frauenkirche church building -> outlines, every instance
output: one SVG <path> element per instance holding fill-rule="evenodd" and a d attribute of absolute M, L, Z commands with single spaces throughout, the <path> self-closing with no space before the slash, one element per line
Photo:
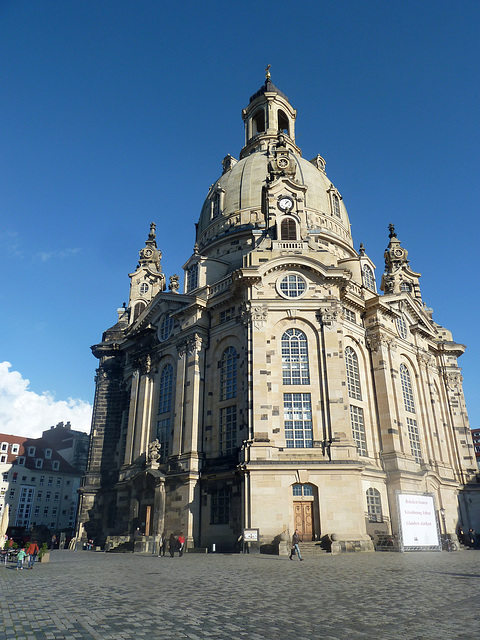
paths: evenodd
<path fill-rule="evenodd" d="M 130 274 L 129 304 L 118 311 L 118 321 L 92 349 L 99 361 L 88 467 L 81 497 L 79 533 L 100 543 L 141 533 L 147 549 L 160 533 L 184 533 L 188 546 L 233 550 L 245 529 L 258 529 L 259 544 L 270 550 L 299 528 L 304 540 L 318 541 L 327 535 L 338 550 L 370 550 L 382 534 L 398 534 L 397 492 L 433 494 L 436 510 L 445 509 L 445 529 L 454 534 L 459 523 L 468 528 L 468 511 L 461 490 L 476 471 L 458 360 L 466 347 L 453 341 L 451 332 L 436 323 L 422 298 L 420 284 L 394 227 L 390 224 L 384 272 L 379 280 L 362 244 L 355 250 L 347 212 L 341 193 L 327 176 L 322 156 L 306 161 L 295 141 L 296 111 L 268 74 L 265 82 L 242 111 L 246 142 L 237 159 L 227 154 L 222 163 L 224 171 L 209 190 L 196 229 L 194 252 L 184 265 L 185 281 L 182 293 L 178 276 L 164 277 L 153 222 L 136 270 Z"/>

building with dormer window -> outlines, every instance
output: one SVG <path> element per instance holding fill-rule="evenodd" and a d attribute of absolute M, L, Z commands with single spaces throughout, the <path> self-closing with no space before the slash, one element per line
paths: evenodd
<path fill-rule="evenodd" d="M 457 359 L 466 349 L 435 321 L 422 299 L 419 281 L 391 224 L 383 276 L 376 278 L 375 267 L 362 245 L 355 249 L 344 199 L 327 175 L 322 155 L 306 161 L 295 141 L 296 111 L 269 75 L 242 113 L 246 140 L 237 160 L 228 154 L 222 163 L 222 173 L 210 188 L 199 217 L 192 256 L 184 263 L 185 287 L 180 294 L 178 276 L 172 276 L 167 290 L 153 223 L 136 271 L 130 274 L 130 303 L 118 311 L 118 322 L 104 333 L 102 341 L 91 349 L 99 361 L 88 466 L 84 482 L 78 536 L 96 539 L 97 544 L 141 530 L 146 549 L 162 531 L 186 534 L 187 545 L 232 550 L 245 528 L 259 529 L 260 545 L 271 550 L 298 527 L 305 542 L 328 538 L 335 550 L 371 550 L 379 537 L 399 533 L 396 492 L 428 493 L 434 496 L 436 510 L 445 509 L 446 529 L 453 534 L 460 523 L 468 530 L 471 518 L 461 491 L 475 474 L 476 466 Z"/>

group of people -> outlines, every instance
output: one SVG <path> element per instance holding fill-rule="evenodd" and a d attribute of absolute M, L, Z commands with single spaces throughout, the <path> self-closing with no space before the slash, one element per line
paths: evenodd
<path fill-rule="evenodd" d="M 173 533 L 167 538 L 166 532 L 162 533 L 159 545 L 158 557 L 163 557 L 166 555 L 167 547 L 171 557 L 174 557 L 176 551 L 177 553 L 178 551 L 179 557 L 182 557 L 185 547 L 185 538 L 182 531 L 177 538 Z"/>
<path fill-rule="evenodd" d="M 475 529 L 470 528 L 467 533 L 464 533 L 463 528 L 459 526 L 458 533 L 458 538 L 460 543 L 473 549 L 477 549 L 480 548 L 480 539 L 479 534 L 476 533 Z"/>
<path fill-rule="evenodd" d="M 25 559 L 27 559 L 27 564 L 26 568 L 32 570 L 36 559 L 39 552 L 39 547 L 36 540 L 33 540 L 24 547 L 20 548 L 17 554 L 17 563 L 16 570 L 23 569 L 24 565 Z"/>

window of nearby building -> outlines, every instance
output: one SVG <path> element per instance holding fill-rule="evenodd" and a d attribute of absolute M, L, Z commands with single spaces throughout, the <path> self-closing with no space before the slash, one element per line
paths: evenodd
<path fill-rule="evenodd" d="M 405 320 L 403 316 L 401 316 L 396 318 L 396 325 L 399 336 L 403 339 L 407 339 L 407 325 Z"/>
<path fill-rule="evenodd" d="M 281 240 L 286 241 L 297 241 L 297 228 L 295 220 L 292 218 L 284 218 L 281 223 Z"/>
<path fill-rule="evenodd" d="M 52 449 L 48 448 L 44 450 L 44 457 L 47 459 L 51 459 L 52 455 Z"/>
<path fill-rule="evenodd" d="M 59 462 L 58 460 L 54 460 L 53 462 L 52 460 L 52 469 L 55 470 L 59 470 Z"/>
<path fill-rule="evenodd" d="M 223 487 L 211 493 L 211 524 L 229 524 L 230 500 L 230 491 L 228 487 Z"/>
<path fill-rule="evenodd" d="M 40 506 L 35 506 L 34 512 L 34 516 L 39 516 L 40 512 Z"/>
<path fill-rule="evenodd" d="M 61 486 L 61 480 L 62 482 L 61 478 L 57 478 L 56 483 L 57 487 Z"/>
<path fill-rule="evenodd" d="M 293 496 L 300 496 L 309 497 L 313 496 L 313 489 L 312 485 L 308 484 L 295 484 L 292 486 L 293 492 Z"/>
<path fill-rule="evenodd" d="M 415 413 L 415 407 L 410 375 L 409 371 L 406 366 L 402 363 L 400 366 L 400 377 L 404 402 L 405 410 L 412 413 Z"/>
<path fill-rule="evenodd" d="M 231 405 L 220 409 L 220 449 L 222 455 L 231 455 L 236 451 L 237 437 L 237 409 L 236 405 Z"/>
<path fill-rule="evenodd" d="M 45 507 L 44 510 L 43 516 L 44 514 L 44 516 L 48 516 L 49 512 L 49 507 Z"/>
<path fill-rule="evenodd" d="M 230 346 L 223 352 L 220 364 L 220 387 L 221 385 L 220 394 L 220 399 L 221 401 L 235 398 L 237 394 L 237 362 L 238 356 L 234 347 Z"/>
<path fill-rule="evenodd" d="M 0 454 L 0 463 L 6 463 L 8 458 L 8 455 L 6 454 Z"/>
<path fill-rule="evenodd" d="M 359 371 L 358 358 L 354 350 L 349 346 L 347 346 L 344 353 L 345 357 L 345 363 L 347 379 L 347 385 L 349 397 L 358 400 L 362 400 Z"/>
<path fill-rule="evenodd" d="M 420 444 L 420 440 L 418 428 L 416 420 L 411 418 L 407 417 L 407 426 L 410 445 L 411 453 L 417 463 L 422 463 L 422 454 Z"/>
<path fill-rule="evenodd" d="M 11 450 L 12 454 L 18 454 L 19 450 L 19 444 L 12 444 L 12 446 Z"/>
<path fill-rule="evenodd" d="M 174 323 L 173 317 L 169 313 L 165 313 L 162 317 L 160 325 L 160 331 L 159 336 L 161 341 L 164 341 L 168 339 L 172 332 Z"/>
<path fill-rule="evenodd" d="M 285 297 L 290 298 L 294 298 L 302 296 L 305 292 L 307 288 L 307 284 L 304 278 L 296 274 L 290 274 L 285 276 L 280 280 L 279 287 L 280 293 Z"/>
<path fill-rule="evenodd" d="M 13 499 L 15 495 L 15 489 L 12 489 L 10 490 L 9 499 Z"/>
<path fill-rule="evenodd" d="M 41 475 L 39 479 L 39 485 L 43 485 L 44 484 L 45 476 L 43 475 Z"/>
<path fill-rule="evenodd" d="M 381 499 L 380 493 L 377 489 L 369 488 L 366 493 L 367 507 L 368 514 L 368 518 L 370 522 L 383 522 L 382 512 Z"/>
<path fill-rule="evenodd" d="M 4 452 L 8 451 L 8 443 L 6 442 L 2 442 L 0 446 L 0 451 L 3 452 Z"/>
<path fill-rule="evenodd" d="M 345 319 L 351 322 L 356 323 L 356 315 L 354 312 L 347 308 L 344 308 L 344 311 Z"/>
<path fill-rule="evenodd" d="M 23 456 L 18 456 L 17 459 L 17 464 L 20 466 L 24 466 L 25 464 L 25 457 Z"/>
<path fill-rule="evenodd" d="M 283 385 L 306 385 L 310 384 L 309 372 L 308 349 L 308 344 L 306 335 L 301 331 L 292 327 L 284 333 L 281 341 L 282 357 Z"/>
<path fill-rule="evenodd" d="M 37 458 L 35 461 L 35 468 L 40 469 L 43 467 L 43 459 Z"/>
<path fill-rule="evenodd" d="M 312 448 L 313 444 L 312 411 L 311 410 L 311 393 L 284 393 L 284 421 L 286 448 Z"/>
<path fill-rule="evenodd" d="M 50 501 L 51 497 L 51 492 L 47 492 L 46 495 L 45 501 L 46 499 L 46 501 Z"/>
<path fill-rule="evenodd" d="M 8 472 L 4 472 L 2 475 L 3 477 L 3 481 L 6 482 L 8 481 Z"/>
<path fill-rule="evenodd" d="M 31 457 L 35 456 L 36 448 L 35 446 L 29 446 L 28 449 L 28 456 Z"/>
<path fill-rule="evenodd" d="M 49 476 L 48 479 L 48 486 L 52 486 L 53 482 L 53 477 Z"/>
<path fill-rule="evenodd" d="M 363 267 L 362 271 L 363 275 L 363 283 L 365 287 L 375 292 L 376 291 L 374 275 L 373 276 L 373 271 L 370 266 L 365 264 Z"/>
<path fill-rule="evenodd" d="M 37 499 L 40 500 L 42 498 L 43 492 L 44 491 L 39 490 L 37 494 Z"/>
<path fill-rule="evenodd" d="M 366 439 L 364 422 L 363 409 L 356 406 L 350 405 L 350 414 L 352 433 L 359 455 L 363 456 L 367 456 Z"/>
<path fill-rule="evenodd" d="M 55 493 L 54 500 L 56 502 L 60 501 L 59 500 L 59 493 L 57 493 L 59 492 Z"/>

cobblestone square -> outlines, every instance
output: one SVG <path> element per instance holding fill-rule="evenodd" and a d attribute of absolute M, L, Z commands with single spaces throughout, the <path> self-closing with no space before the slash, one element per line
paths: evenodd
<path fill-rule="evenodd" d="M 181 558 L 160 558 L 143 554 L 54 551 L 50 563 L 35 565 L 34 570 L 15 571 L 15 564 L 0 565 L 1 613 L 0 637 L 10 640 L 132 640 L 229 639 L 337 640 L 346 638 L 376 640 L 471 640 L 480 636 L 480 620 L 477 598 L 480 584 L 480 551 L 416 553 L 388 553 L 331 555 L 292 561 L 284 557 L 253 555 L 188 554 Z"/>

